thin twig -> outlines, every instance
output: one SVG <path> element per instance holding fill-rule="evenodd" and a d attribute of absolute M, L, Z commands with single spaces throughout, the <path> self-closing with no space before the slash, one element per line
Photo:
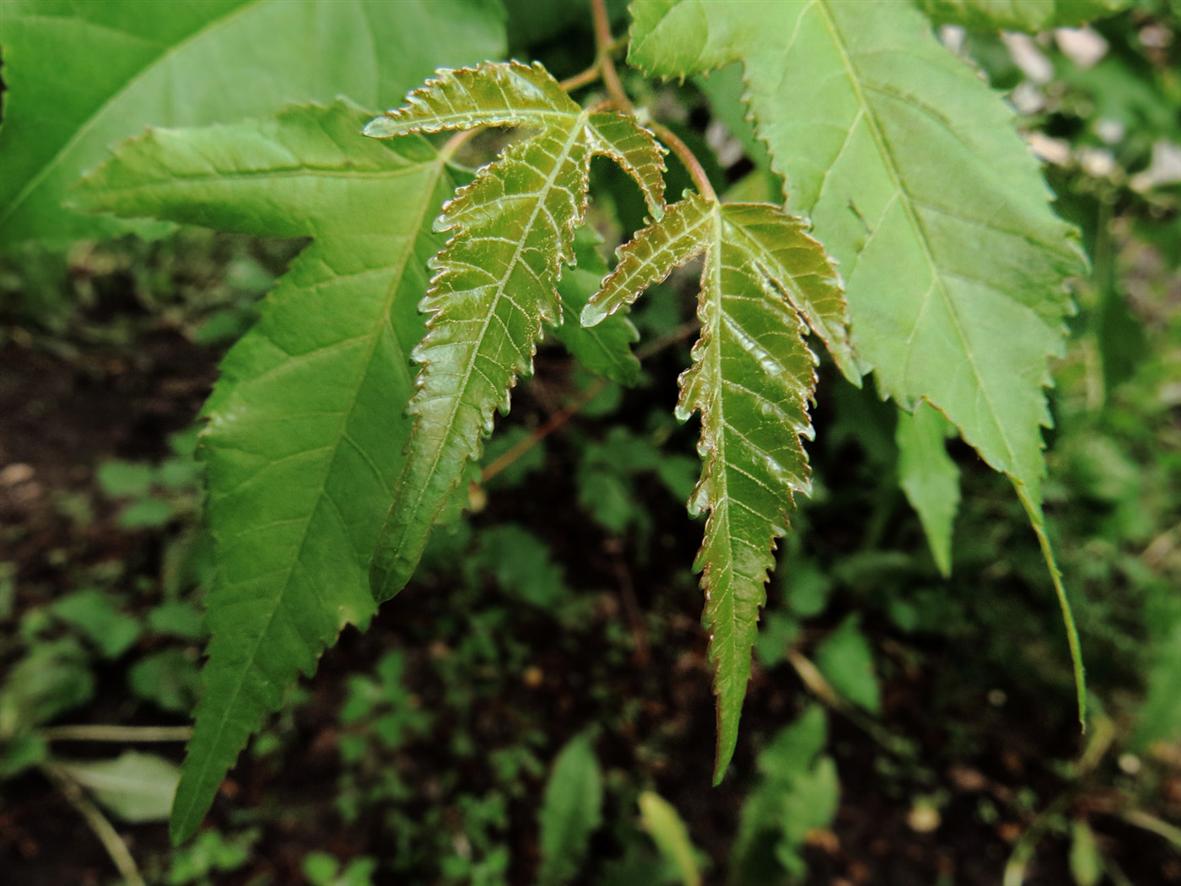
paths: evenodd
<path fill-rule="evenodd" d="M 1128 809 L 1119 815 L 1125 822 L 1160 836 L 1171 844 L 1174 849 L 1181 849 L 1181 829 L 1160 818 L 1140 809 Z"/>
<path fill-rule="evenodd" d="M 701 163 L 689 147 L 668 127 L 651 119 L 647 124 L 660 139 L 675 153 L 687 170 L 701 195 L 712 202 L 717 202 L 717 196 Z"/>
<path fill-rule="evenodd" d="M 565 79 L 559 82 L 559 86 L 566 92 L 571 92 L 597 81 L 601 76 L 601 64 L 598 57 L 594 62 L 584 70 Z"/>
<path fill-rule="evenodd" d="M 153 742 L 183 742 L 191 738 L 193 728 L 185 726 L 172 727 L 158 726 L 128 726 L 96 724 L 92 725 L 70 725 L 46 728 L 39 734 L 48 741 L 79 741 L 140 743 Z"/>
<path fill-rule="evenodd" d="M 551 415 L 547 421 L 484 468 L 480 480 L 485 483 L 502 472 L 526 454 L 548 436 L 559 430 L 573 418 L 606 387 L 606 380 L 600 378 L 586 388 L 574 401 Z M 642 361 L 692 335 L 699 328 L 696 322 L 684 323 L 664 336 L 654 340 L 636 352 L 637 359 Z"/>
<path fill-rule="evenodd" d="M 131 886 L 146 886 L 137 865 L 126 843 L 103 813 L 85 795 L 80 786 L 56 765 L 49 763 L 40 767 L 67 800 L 83 818 L 101 843 L 125 882 Z"/>
<path fill-rule="evenodd" d="M 812 661 L 797 649 L 789 648 L 786 654 L 787 659 L 804 684 L 819 700 L 833 711 L 842 715 L 879 744 L 882 748 L 900 758 L 905 759 L 912 757 L 913 753 L 905 740 L 899 738 L 875 720 L 865 715 L 836 691 Z"/>
<path fill-rule="evenodd" d="M 600 378 L 583 390 L 579 397 L 560 410 L 552 414 L 545 423 L 533 431 L 531 435 L 516 444 L 484 468 L 480 479 L 485 483 L 502 472 L 550 435 L 562 427 L 602 391 L 606 385 L 606 381 Z"/>
<path fill-rule="evenodd" d="M 616 44 L 611 32 L 605 0 L 591 0 L 592 15 L 594 27 L 597 60 L 607 92 L 620 111 L 633 114 L 635 109 L 623 86 L 613 61 L 612 54 Z"/>

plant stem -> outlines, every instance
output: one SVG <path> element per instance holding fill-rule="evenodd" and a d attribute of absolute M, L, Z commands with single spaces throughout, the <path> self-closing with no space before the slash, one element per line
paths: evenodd
<path fill-rule="evenodd" d="M 597 57 L 594 62 L 584 70 L 565 79 L 559 82 L 559 86 L 566 92 L 571 92 L 596 81 L 601 77 L 601 66 L 600 61 Z"/>
<path fill-rule="evenodd" d="M 591 0 L 592 13 L 597 51 L 597 60 L 609 97 L 619 110 L 635 115 L 635 108 L 623 86 L 611 56 L 616 44 L 611 33 L 605 0 Z M 654 132 L 678 157 L 685 166 L 702 196 L 716 203 L 717 196 L 700 162 L 692 151 L 678 136 L 665 126 L 655 121 L 648 121 L 648 125 Z"/>
<path fill-rule="evenodd" d="M 132 855 L 125 842 L 99 808 L 87 798 L 79 785 L 70 778 L 58 767 L 50 763 L 42 765 L 41 769 L 60 791 L 64 797 L 84 819 L 92 831 L 102 844 L 127 886 L 146 886 Z"/>
<path fill-rule="evenodd" d="M 610 25 L 605 0 L 591 0 L 591 5 L 596 47 L 597 62 L 608 94 L 619 110 L 634 115 L 635 109 L 622 84 L 611 55 L 616 45 L 610 29 Z"/>
<path fill-rule="evenodd" d="M 606 387 L 606 380 L 600 378 L 590 385 L 571 403 L 552 414 L 547 421 L 484 468 L 480 481 L 485 483 L 502 472 L 526 454 L 548 436 L 559 430 L 573 418 Z M 645 347 L 637 350 L 636 355 L 641 361 L 689 337 L 699 328 L 696 322 L 684 323 L 664 336 L 654 340 Z"/>
<path fill-rule="evenodd" d="M 600 378 L 586 388 L 574 401 L 551 415 L 547 421 L 532 432 L 529 437 L 523 439 L 485 467 L 481 475 L 481 481 L 485 483 L 502 472 L 522 457 L 547 437 L 562 427 L 579 412 L 605 388 L 606 381 Z"/>
<path fill-rule="evenodd" d="M 84 741 L 107 742 L 185 742 L 192 736 L 192 728 L 186 726 L 174 727 L 97 725 L 72 725 L 53 727 L 42 730 L 40 734 L 48 741 Z"/>
<path fill-rule="evenodd" d="M 671 130 L 666 126 L 656 121 L 649 121 L 648 125 L 653 131 L 678 157 L 689 173 L 700 194 L 712 202 L 717 202 L 717 196 L 702 165 L 690 148 Z"/>

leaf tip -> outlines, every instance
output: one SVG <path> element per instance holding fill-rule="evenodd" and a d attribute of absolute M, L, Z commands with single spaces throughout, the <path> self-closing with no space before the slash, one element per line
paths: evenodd
<path fill-rule="evenodd" d="M 719 786 L 724 779 L 736 749 L 738 734 L 738 723 L 741 710 L 741 700 L 736 711 L 719 696 L 717 712 L 717 735 L 712 783 L 713 788 Z"/>
<path fill-rule="evenodd" d="M 583 308 L 580 314 L 580 324 L 587 328 L 596 326 L 604 320 L 611 313 L 600 302 L 592 299 Z"/>
<path fill-rule="evenodd" d="M 204 811 L 199 816 L 193 814 L 194 806 L 191 797 L 185 797 L 182 801 L 182 791 L 178 789 L 169 820 L 169 836 L 171 844 L 174 848 L 179 847 L 191 839 L 199 828 L 203 819 Z"/>
<path fill-rule="evenodd" d="M 397 123 L 389 115 L 382 115 L 372 119 L 366 124 L 362 130 L 362 134 L 368 137 L 380 139 L 395 137 L 401 133 Z"/>

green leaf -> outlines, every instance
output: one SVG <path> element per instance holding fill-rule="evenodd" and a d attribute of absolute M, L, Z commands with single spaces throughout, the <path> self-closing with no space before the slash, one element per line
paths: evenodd
<path fill-rule="evenodd" d="M 634 0 L 629 60 L 651 73 L 681 78 L 742 61 L 757 130 L 787 188 L 790 207 L 812 216 L 815 234 L 838 261 L 846 281 L 854 344 L 883 391 L 911 410 L 924 399 L 949 418 L 989 465 L 1010 476 L 1039 538 L 1062 610 L 1075 669 L 1081 719 L 1085 690 L 1077 633 L 1046 533 L 1040 498 L 1044 466 L 1041 427 L 1051 422 L 1042 387 L 1049 383 L 1048 359 L 1063 350 L 1063 318 L 1072 310 L 1062 282 L 1085 267 L 1074 228 L 1055 217 L 1034 157 L 1015 131 L 1012 110 L 969 67 L 938 44 L 924 16 L 907 0 L 819 0 L 803 3 L 751 3 L 738 0 Z"/>
<path fill-rule="evenodd" d="M 131 503 L 120 512 L 118 519 L 118 525 L 126 529 L 150 529 L 157 528 L 167 525 L 174 516 L 174 508 L 169 502 L 159 498 L 149 497 Z"/>
<path fill-rule="evenodd" d="M 258 325 L 229 352 L 207 409 L 200 453 L 208 468 L 208 511 L 219 567 L 206 618 L 212 635 L 202 697 L 173 817 L 173 836 L 183 840 L 197 828 L 221 780 L 266 712 L 276 709 L 300 672 L 311 673 L 319 656 L 346 624 L 364 624 L 375 610 L 366 572 L 410 432 L 403 413 L 411 395 L 410 352 L 424 329 L 416 305 L 427 285 L 425 262 L 441 243 L 429 226 L 451 185 L 439 154 L 418 138 L 382 144 L 359 135 L 367 115 L 342 102 L 331 106 L 294 108 L 261 122 L 178 131 L 158 130 L 129 143 L 84 183 L 80 197 L 91 206 L 130 216 L 148 215 L 252 234 L 314 238 L 265 301 Z"/>
<path fill-rule="evenodd" d="M 557 884 L 570 882 L 578 873 L 587 853 L 590 837 L 601 823 L 603 795 L 601 774 L 588 736 L 580 736 L 571 740 L 558 754 L 545 789 L 540 816 L 540 843 L 541 861 L 537 881 L 542 884 Z"/>
<path fill-rule="evenodd" d="M 9 738 L 0 738 L 0 780 L 7 780 L 33 767 L 47 762 L 50 758 L 49 744 L 39 732 L 17 734 Z"/>
<path fill-rule="evenodd" d="M 59 762 L 54 765 L 71 779 L 90 791 L 100 803 L 124 821 L 138 823 L 167 820 L 179 777 L 179 771 L 175 764 L 158 756 L 129 751 L 112 760 L 98 761 Z"/>
<path fill-rule="evenodd" d="M 955 432 L 937 411 L 925 403 L 920 403 L 912 414 L 899 410 L 896 431 L 899 482 L 910 503 L 918 514 L 936 565 L 944 578 L 951 575 L 953 525 L 960 498 L 958 469 L 946 450 L 945 439 Z"/>
<path fill-rule="evenodd" d="M 88 589 L 74 592 L 58 599 L 51 608 L 56 617 L 72 626 L 94 644 L 104 658 L 113 659 L 121 656 L 137 642 L 142 630 L 140 622 L 135 618 L 121 611 L 117 601 L 110 595 L 96 589 Z"/>
<path fill-rule="evenodd" d="M 101 490 L 110 497 L 132 497 L 146 495 L 150 490 L 154 479 L 155 473 L 151 465 L 143 463 L 135 463 L 117 460 L 109 460 L 100 465 L 96 474 L 96 479 Z"/>
<path fill-rule="evenodd" d="M 150 654 L 138 659 L 128 672 L 128 685 L 136 696 L 158 705 L 161 709 L 183 714 L 192 710 L 199 697 L 200 682 L 196 660 L 182 650 L 173 648 Z"/>
<path fill-rule="evenodd" d="M 1146 691 L 1144 700 L 1137 714 L 1136 723 L 1130 742 L 1133 749 L 1142 752 L 1155 742 L 1174 742 L 1181 738 L 1181 602 L 1173 586 L 1166 582 L 1152 589 L 1149 597 L 1145 621 L 1149 629 L 1149 640 L 1145 675 Z"/>
<path fill-rule="evenodd" d="M 68 187 L 85 171 L 105 159 L 108 146 L 148 125 L 193 126 L 270 113 L 288 101 L 330 100 L 341 94 L 374 108 L 380 97 L 404 92 L 441 63 L 466 63 L 504 52 L 502 15 L 494 4 L 477 0 L 306 0 L 205 0 L 199 3 L 156 3 L 137 0 L 5 0 L 0 11 L 0 36 L 7 88 L 0 142 L 5 174 L 0 177 L 0 247 L 33 238 L 59 242 L 126 231 L 127 223 L 69 212 L 60 205 Z"/>
<path fill-rule="evenodd" d="M 154 633 L 190 640 L 200 640 L 204 635 L 203 615 L 197 607 L 180 601 L 165 601 L 148 612 L 147 621 L 149 627 Z"/>
<path fill-rule="evenodd" d="M 570 597 L 561 567 L 555 562 L 547 545 L 526 529 L 515 523 L 489 527 L 479 534 L 477 551 L 469 553 L 472 570 L 481 577 L 489 576 L 506 595 L 549 611 L 557 611 Z"/>
<path fill-rule="evenodd" d="M 806 869 L 801 849 L 810 830 L 828 826 L 835 816 L 839 801 L 839 787 L 835 765 L 830 758 L 821 754 L 827 740 L 827 723 L 822 709 L 812 705 L 793 723 L 781 730 L 756 759 L 761 780 L 744 802 L 731 857 L 731 883 L 780 882 L 784 870 L 795 880 L 802 879 Z"/>
<path fill-rule="evenodd" d="M 94 695 L 94 678 L 89 668 L 87 654 L 76 641 L 68 639 L 50 643 L 40 643 L 9 670 L 0 692 L 0 739 L 11 737 L 53 720 L 65 713 L 86 704 Z"/>
<path fill-rule="evenodd" d="M 1069 857 L 1069 864 L 1072 877 L 1076 886 L 1097 886 L 1103 878 L 1104 864 L 1094 833 L 1085 820 L 1074 820 L 1071 825 L 1071 843 Z"/>
<path fill-rule="evenodd" d="M 1063 26 L 1072 26 L 1116 13 L 1131 5 L 1130 0 L 920 0 L 919 6 L 936 22 L 962 25 L 971 29 L 986 30 L 996 29 L 1035 32 Z"/>
<path fill-rule="evenodd" d="M 692 842 L 685 824 L 675 808 L 667 801 L 653 791 L 643 791 L 638 798 L 642 827 L 648 832 L 661 854 L 678 873 L 682 886 L 701 886 L 702 877 L 697 860 L 697 851 Z"/>
<path fill-rule="evenodd" d="M 859 626 L 859 617 L 855 614 L 848 617 L 833 631 L 825 639 L 816 651 L 815 659 L 818 669 L 840 694 L 861 708 L 875 714 L 880 711 L 880 695 L 871 648 Z"/>
<path fill-rule="evenodd" d="M 510 390 L 519 376 L 529 374 L 544 323 L 559 324 L 563 312 L 556 287 L 561 263 L 573 260 L 574 229 L 585 213 L 590 159 L 605 154 L 636 178 L 655 216 L 663 204 L 662 154 L 654 139 L 630 117 L 581 110 L 540 65 L 528 66 L 514 62 L 440 73 L 409 96 L 404 106 L 370 122 L 365 132 L 379 138 L 484 126 L 522 126 L 533 134 L 509 147 L 498 160 L 480 169 L 474 181 L 449 201 L 435 227 L 452 235 L 445 248 L 431 260 L 436 274 L 421 308 L 429 315 L 427 334 L 413 355 L 420 368 L 418 388 L 409 408 L 415 422 L 410 448 L 373 564 L 373 589 L 379 601 L 393 596 L 406 584 L 417 565 L 431 529 L 450 500 L 491 429 L 495 409 L 507 412 Z"/>
<path fill-rule="evenodd" d="M 853 379 L 857 378 L 848 344 L 840 279 L 820 245 L 806 233 L 803 222 L 767 204 L 717 204 L 691 194 L 620 249 L 618 265 L 583 312 L 583 323 L 592 323 L 636 299 L 642 290 L 666 277 L 674 267 L 701 253 L 706 253 L 698 306 L 701 334 L 692 351 L 693 366 L 682 375 L 677 415 L 684 421 L 696 410 L 703 416 L 698 449 L 703 461 L 702 475 L 688 505 L 692 514 L 709 513 L 697 564 L 706 598 L 705 620 L 711 635 L 709 657 L 714 668 L 718 713 L 718 741 L 714 778 L 719 782 L 733 753 L 768 572 L 774 567 L 773 546 L 785 533 L 795 493 L 810 491 L 809 470 L 801 439 L 813 436 L 807 407 L 816 387 L 815 357 L 802 340 L 807 322 Z"/>

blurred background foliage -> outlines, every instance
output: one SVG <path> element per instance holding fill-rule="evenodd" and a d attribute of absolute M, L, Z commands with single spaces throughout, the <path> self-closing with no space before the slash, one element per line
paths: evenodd
<path fill-rule="evenodd" d="M 659 883 L 1181 883 L 1181 3 L 1145 0 L 1095 26 L 1024 37 L 941 29 L 941 39 L 1010 96 L 1066 216 L 1082 228 L 1094 273 L 1078 283 L 1068 356 L 1056 367 L 1047 498 L 1089 665 L 1092 719 L 1080 737 L 1059 616 L 1035 541 L 1010 490 L 962 445 L 951 446 L 963 491 L 945 578 L 902 494 L 894 408 L 823 367 L 813 498 L 802 507 L 768 596 L 738 759 L 722 788 L 708 789 L 713 719 L 696 580 L 687 567 L 699 533 L 682 508 L 696 472 L 692 431 L 670 418 L 676 373 L 687 364 L 692 273 L 678 274 L 639 304 L 644 373 L 627 391 L 583 373 L 555 346 L 539 353 L 537 377 L 519 390 L 468 490 L 469 512 L 435 533 L 420 579 L 386 607 L 368 633 L 350 632 L 239 763 L 207 828 L 188 846 L 170 850 L 161 821 L 175 783 L 179 745 L 197 693 L 203 594 L 213 569 L 201 523 L 200 469 L 193 457 L 196 416 L 223 350 L 252 322 L 255 303 L 302 245 L 183 231 L 162 239 L 79 244 L 66 255 L 26 247 L 0 265 L 0 869 L 9 883 L 107 882 L 115 877 L 105 852 L 129 850 L 148 882 L 366 884 L 371 882 L 652 884 Z M 627 72 L 629 90 L 690 143 L 731 198 L 768 198 L 779 188 L 743 115 L 736 69 L 700 81 L 662 86 Z M 540 59 L 560 78 L 584 67 L 592 43 L 583 3 L 508 0 L 513 55 Z M 642 223 L 640 195 L 614 170 L 596 165 L 593 216 L 601 254 Z M 688 175 L 670 158 L 669 193 L 688 187 Z"/>

